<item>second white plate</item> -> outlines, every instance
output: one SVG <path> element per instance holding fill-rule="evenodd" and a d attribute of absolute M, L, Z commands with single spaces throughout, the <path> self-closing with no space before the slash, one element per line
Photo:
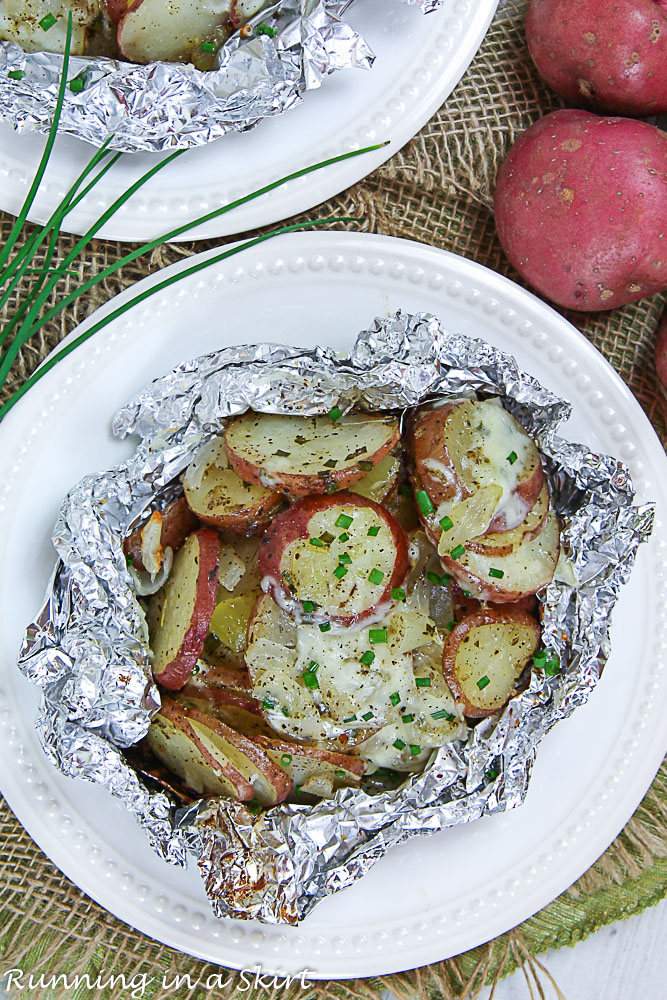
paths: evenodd
<path fill-rule="evenodd" d="M 121 919 L 166 944 L 226 966 L 297 972 L 307 969 L 309 978 L 336 978 L 384 974 L 445 959 L 506 931 L 552 900 L 589 867 L 626 823 L 651 781 L 664 754 L 667 684 L 664 667 L 667 572 L 665 532 L 659 521 L 649 545 L 643 546 L 614 614 L 611 658 L 588 703 L 555 728 L 540 746 L 527 799 L 519 809 L 408 843 L 391 852 L 351 888 L 327 899 L 298 927 L 278 927 L 213 918 L 196 869 L 177 871 L 154 855 L 136 822 L 103 788 L 61 776 L 42 753 L 34 729 L 39 694 L 16 670 L 16 654 L 24 628 L 39 605 L 55 559 L 50 539 L 61 498 L 83 475 L 121 463 L 134 446 L 109 434 L 112 414 L 150 381 L 186 359 L 233 344 L 269 341 L 346 350 L 375 317 L 399 309 L 434 312 L 448 329 L 483 338 L 516 356 L 520 366 L 575 405 L 565 435 L 629 462 L 640 500 L 657 499 L 661 519 L 667 506 L 667 461 L 658 440 L 635 399 L 599 353 L 561 316 L 512 282 L 472 262 L 423 245 L 383 237 L 337 233 L 309 233 L 271 241 L 175 285 L 102 331 L 47 374 L 0 425 L 0 742 L 4 749 L 0 785 L 14 812 L 45 852 L 78 886 Z M 137 291 L 132 288 L 103 308 L 108 311 Z M 144 288 L 165 276 L 162 272 L 142 283 Z"/>
<path fill-rule="evenodd" d="M 397 0 L 357 0 L 345 18 L 364 35 L 378 57 L 372 70 L 340 72 L 325 80 L 322 89 L 306 94 L 303 105 L 244 134 L 231 134 L 207 146 L 190 151 L 157 175 L 101 230 L 101 237 L 127 241 L 150 240 L 301 168 L 339 154 L 387 140 L 391 143 L 379 151 L 354 159 L 299 180 L 199 228 L 186 239 L 227 236 L 285 219 L 320 204 L 353 184 L 387 160 L 420 130 L 457 85 L 478 49 L 498 4 L 498 0 L 449 0 L 442 10 L 426 16 Z M 34 134 L 18 135 L 7 122 L 0 121 L 0 209 L 17 215 L 43 150 L 45 138 Z M 152 153 L 125 156 L 65 221 L 63 229 L 79 234 L 84 233 L 106 208 L 159 159 Z M 93 151 L 91 146 L 64 136 L 57 141 L 46 177 L 29 219 L 44 223 Z"/>

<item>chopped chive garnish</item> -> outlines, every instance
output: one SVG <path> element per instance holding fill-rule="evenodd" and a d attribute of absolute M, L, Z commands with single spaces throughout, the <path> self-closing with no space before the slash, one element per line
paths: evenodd
<path fill-rule="evenodd" d="M 416 493 L 415 497 L 416 501 L 423 513 L 427 515 L 433 512 L 435 508 L 428 494 L 425 490 L 421 490 Z"/>
<path fill-rule="evenodd" d="M 499 772 L 497 768 L 492 767 L 485 771 L 485 776 L 488 781 L 493 781 L 498 776 Z"/>
<path fill-rule="evenodd" d="M 135 561 L 134 557 L 132 554 L 128 553 L 126 556 L 126 562 L 128 566 L 133 566 Z"/>
<path fill-rule="evenodd" d="M 380 530 L 380 526 L 376 525 L 374 526 L 373 526 L 368 530 L 367 535 L 371 537 L 377 537 L 377 534 L 378 536 Z"/>
<path fill-rule="evenodd" d="M 40 27 L 45 31 L 49 30 L 56 24 L 57 18 L 53 14 L 49 13 L 42 18 L 39 22 Z"/>
<path fill-rule="evenodd" d="M 309 664 L 308 670 L 315 672 L 319 667 L 319 663 L 316 661 L 310 661 Z"/>
<path fill-rule="evenodd" d="M 264 22 L 262 22 L 256 26 L 255 31 L 256 35 L 265 35 L 272 38 L 278 34 L 278 29 L 269 25 Z"/>
<path fill-rule="evenodd" d="M 379 628 L 375 629 L 369 629 L 369 640 L 371 644 L 386 643 L 387 641 L 387 628 Z"/>
<path fill-rule="evenodd" d="M 457 624 L 456 620 L 451 620 L 451 621 L 447 623 L 446 627 L 449 632 L 450 632 L 455 628 Z"/>
<path fill-rule="evenodd" d="M 375 653 L 371 650 L 367 650 L 360 658 L 361 663 L 368 666 L 372 664 L 375 658 Z"/>
<path fill-rule="evenodd" d="M 285 765 L 286 766 L 290 764 L 291 764 L 292 760 L 293 759 L 291 754 L 287 753 L 286 753 L 281 756 L 281 764 Z"/>
<path fill-rule="evenodd" d="M 289 717 L 290 713 L 287 707 L 283 706 L 281 709 L 281 711 L 284 717 Z"/>
<path fill-rule="evenodd" d="M 310 545 L 316 547 L 321 548 L 325 547 L 325 543 L 321 539 L 317 538 L 309 538 Z"/>
<path fill-rule="evenodd" d="M 342 412 L 338 406 L 334 406 L 329 412 L 330 419 L 334 422 L 338 421 L 342 417 Z"/>
<path fill-rule="evenodd" d="M 534 654 L 533 661 L 535 666 L 539 668 L 543 667 L 548 657 L 547 650 L 541 650 Z"/>
<path fill-rule="evenodd" d="M 416 756 L 420 754 L 421 752 L 421 747 L 417 745 L 410 745 L 410 752 L 412 756 Z"/>
<path fill-rule="evenodd" d="M 406 746 L 405 742 L 399 738 L 394 741 L 393 746 L 397 749 L 402 751 Z"/>
<path fill-rule="evenodd" d="M 332 483 L 325 488 L 325 494 L 330 495 L 334 494 L 334 493 L 338 492 L 338 487 L 336 483 Z"/>
<path fill-rule="evenodd" d="M 327 622 L 319 625 L 319 628 L 321 632 L 328 632 L 331 628 L 331 624 Z"/>
<path fill-rule="evenodd" d="M 354 714 L 349 717 L 343 720 L 343 724 L 359 721 L 357 720 L 357 716 L 358 715 Z"/>
<path fill-rule="evenodd" d="M 375 585 L 381 584 L 385 574 L 375 567 L 369 574 L 368 577 L 369 581 Z"/>
<path fill-rule="evenodd" d="M 301 784 L 297 784 L 294 786 L 294 790 L 295 794 L 301 794 L 302 792 L 302 786 Z"/>
<path fill-rule="evenodd" d="M 262 707 L 268 710 L 271 710 L 275 708 L 275 703 L 271 700 L 267 698 L 262 701 Z"/>
<path fill-rule="evenodd" d="M 335 526 L 340 528 L 347 529 L 352 525 L 353 519 L 352 517 L 345 514 L 341 513 L 335 522 Z"/>
<path fill-rule="evenodd" d="M 414 719 L 414 715 L 412 714 L 407 714 L 402 716 L 402 722 L 408 724 L 412 723 Z"/>
<path fill-rule="evenodd" d="M 431 681 L 430 677 L 417 677 L 416 680 L 416 687 L 431 687 Z"/>
<path fill-rule="evenodd" d="M 302 601 L 302 605 L 304 612 L 309 613 L 313 612 L 316 606 L 314 602 L 310 601 Z"/>
<path fill-rule="evenodd" d="M 489 568 L 489 576 L 500 579 L 504 578 L 504 571 L 496 568 Z"/>
<path fill-rule="evenodd" d="M 339 556 L 339 563 L 347 565 L 351 564 L 352 560 L 350 555 L 348 553 L 344 553 Z"/>
<path fill-rule="evenodd" d="M 368 721 L 373 718 L 374 713 L 372 711 L 368 711 L 368 712 L 364 714 L 360 717 L 363 719 L 361 720 Z"/>
<path fill-rule="evenodd" d="M 201 42 L 201 51 L 205 53 L 214 53 L 216 49 L 215 44 L 211 42 Z"/>
<path fill-rule="evenodd" d="M 555 676 L 559 672 L 560 668 L 560 661 L 556 658 L 552 658 L 547 661 L 544 668 L 547 676 Z"/>
<path fill-rule="evenodd" d="M 304 671 L 303 678 L 305 686 L 310 689 L 319 689 L 319 682 L 316 673 L 318 664 L 315 664 L 314 668 Z"/>
<path fill-rule="evenodd" d="M 390 695 L 390 701 L 393 706 L 395 706 L 399 704 L 400 700 L 400 696 L 398 692 L 395 692 Z"/>
<path fill-rule="evenodd" d="M 343 542 L 347 542 L 348 541 L 350 536 L 345 532 L 343 532 L 339 537 L 339 541 Z"/>
<path fill-rule="evenodd" d="M 8 73 L 9 78 L 16 80 L 20 80 L 23 78 L 24 74 L 22 70 L 10 70 Z"/>
<path fill-rule="evenodd" d="M 436 584 L 440 584 L 441 580 L 440 575 L 432 571 L 427 571 L 426 576 L 427 580 Z"/>
<path fill-rule="evenodd" d="M 371 471 L 374 467 L 371 461 L 362 460 L 357 463 L 360 469 L 366 472 Z"/>
<path fill-rule="evenodd" d="M 518 457 L 515 451 L 512 451 L 507 457 L 507 461 L 512 465 L 516 462 Z"/>
<path fill-rule="evenodd" d="M 440 525 L 443 531 L 446 532 L 452 529 L 453 525 L 453 520 L 448 516 L 444 516 L 439 522 Z"/>
<path fill-rule="evenodd" d="M 406 497 L 412 497 L 412 489 L 408 483 L 402 483 L 399 487 L 399 494 Z"/>
<path fill-rule="evenodd" d="M 337 769 L 334 771 L 334 775 L 339 778 L 343 778 L 346 776 L 346 772 L 341 769 Z"/>
<path fill-rule="evenodd" d="M 84 73 L 78 75 L 71 80 L 69 86 L 70 91 L 75 94 L 81 93 L 85 87 L 85 70 Z"/>
<path fill-rule="evenodd" d="M 456 716 L 446 710 L 442 709 L 430 714 L 434 720 L 438 720 L 445 719 L 450 722 L 455 720 Z"/>
<path fill-rule="evenodd" d="M 465 547 L 462 543 L 450 551 L 451 557 L 456 560 L 460 558 L 461 556 L 465 554 Z"/>
<path fill-rule="evenodd" d="M 482 690 L 490 684 L 490 679 L 485 675 L 477 681 L 477 685 L 478 689 Z"/>
<path fill-rule="evenodd" d="M 257 815 L 260 809 L 260 803 L 256 798 L 249 801 L 246 806 L 249 812 L 253 815 Z"/>
<path fill-rule="evenodd" d="M 392 590 L 392 599 L 399 601 L 406 601 L 406 594 L 404 590 L 400 588 L 396 588 Z"/>
<path fill-rule="evenodd" d="M 340 564 L 334 571 L 334 575 L 340 580 L 341 580 L 347 575 L 348 571 L 347 566 Z"/>
<path fill-rule="evenodd" d="M 472 595 L 471 591 L 467 590 L 462 590 L 463 597 L 464 596 L 469 598 L 473 596 Z"/>

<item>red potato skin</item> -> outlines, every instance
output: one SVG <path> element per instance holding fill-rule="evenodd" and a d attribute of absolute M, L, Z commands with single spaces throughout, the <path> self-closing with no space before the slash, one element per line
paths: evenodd
<path fill-rule="evenodd" d="M 264 500 L 254 506 L 221 515 L 196 514 L 200 521 L 232 534 L 241 535 L 262 535 L 273 518 L 285 503 L 285 495 L 279 492 L 271 492 Z"/>
<path fill-rule="evenodd" d="M 655 357 L 656 371 L 662 387 L 663 392 L 667 391 L 667 312 L 666 312 L 659 327 L 655 347 Z"/>
<path fill-rule="evenodd" d="M 310 758 L 330 764 L 335 767 L 344 768 L 360 779 L 366 773 L 366 763 L 363 758 L 350 756 L 332 751 L 317 748 L 304 744 L 291 743 L 287 741 L 257 735 L 252 738 L 258 746 L 278 752 L 301 754 Z"/>
<path fill-rule="evenodd" d="M 172 699 L 168 697 L 163 697 L 160 713 L 176 727 L 186 734 L 195 744 L 198 750 L 214 772 L 224 774 L 235 786 L 239 801 L 249 801 L 253 799 L 255 794 L 253 786 L 230 764 L 224 770 L 201 742 L 197 734 L 190 724 L 188 714 L 185 709 Z"/>
<path fill-rule="evenodd" d="M 512 603 L 510 608 L 507 604 L 502 604 L 491 602 L 482 603 L 479 599 L 467 595 L 457 583 L 453 582 L 451 587 L 452 599 L 457 622 L 469 615 L 482 611 L 485 607 L 492 610 L 502 611 L 515 609 L 535 617 L 538 610 L 538 602 L 535 595 L 528 595 Z"/>
<path fill-rule="evenodd" d="M 220 721 L 194 708 L 185 708 L 186 717 L 202 724 L 240 750 L 249 758 L 274 787 L 276 792 L 276 804 L 286 799 L 293 790 L 293 784 L 286 772 L 276 765 L 262 748 L 258 744 L 255 738 L 251 739 L 232 729 Z"/>
<path fill-rule="evenodd" d="M 220 543 L 218 534 L 214 529 L 202 528 L 195 533 L 199 543 L 199 569 L 196 586 L 196 596 L 192 616 L 178 652 L 172 661 L 159 673 L 154 673 L 154 678 L 164 687 L 170 690 L 179 690 L 187 683 L 201 654 L 216 604 L 218 586 L 219 556 Z"/>
<path fill-rule="evenodd" d="M 199 688 L 229 689 L 233 691 L 242 691 L 249 692 L 253 689 L 249 673 L 245 667 L 238 669 L 222 666 L 214 666 L 207 670 L 201 679 L 197 678 L 192 682 Z"/>
<path fill-rule="evenodd" d="M 667 112 L 667 15 L 654 0 L 618 0 L 602 3 L 598 0 L 531 0 L 526 17 L 526 37 L 531 56 L 540 75 L 553 90 L 572 104 L 603 112 L 642 117 Z"/>
<path fill-rule="evenodd" d="M 178 695 L 205 700 L 212 705 L 220 705 L 235 708 L 261 716 L 262 715 L 260 703 L 249 695 L 248 697 L 223 689 L 209 687 L 190 681 L 180 691 Z"/>
<path fill-rule="evenodd" d="M 654 294 L 667 286 L 667 134 L 649 124 L 622 118 L 601 118 L 585 111 L 565 110 L 546 115 L 520 136 L 500 168 L 495 194 L 495 212 L 498 234 L 505 253 L 523 279 L 545 297 L 563 307 L 581 311 L 606 310 Z"/>
<path fill-rule="evenodd" d="M 515 623 L 527 626 L 537 632 L 538 640 L 541 634 L 539 625 L 535 619 L 524 611 L 513 608 L 495 610 L 487 608 L 471 614 L 466 617 L 456 625 L 445 642 L 443 653 L 443 675 L 456 699 L 462 706 L 465 717 L 479 719 L 493 714 L 499 709 L 485 710 L 470 704 L 459 685 L 455 670 L 456 655 L 460 642 L 471 628 L 494 623 L 504 624 Z"/>
<path fill-rule="evenodd" d="M 176 552 L 188 536 L 199 527 L 199 520 L 190 509 L 184 497 L 179 497 L 165 508 L 162 512 L 161 544 L 163 548 L 170 547 Z M 141 556 L 142 540 L 142 528 L 138 528 L 129 535 L 124 541 L 124 551 L 126 555 L 131 557 L 133 566 L 140 571 L 145 569 Z"/>
<path fill-rule="evenodd" d="M 375 606 L 357 616 L 349 617 L 312 615 L 312 621 L 329 621 L 344 628 L 365 620 L 373 615 L 375 608 L 380 604 L 391 601 L 391 593 L 393 589 L 401 586 L 409 571 L 408 543 L 406 532 L 394 517 L 381 506 L 368 498 L 345 492 L 341 492 L 328 496 L 312 496 L 301 499 L 274 520 L 259 546 L 258 553 L 258 565 L 264 588 L 264 580 L 273 581 L 275 585 L 267 584 L 267 591 L 280 606 L 293 607 L 300 612 L 300 603 L 294 599 L 286 586 L 282 584 L 281 567 L 282 555 L 287 545 L 296 539 L 309 537 L 308 526 L 311 518 L 315 513 L 332 506 L 348 505 L 359 507 L 369 507 L 390 526 L 396 549 L 396 557 L 392 573 Z"/>
<path fill-rule="evenodd" d="M 103 0 L 103 4 L 107 11 L 111 20 L 115 23 L 119 23 L 124 15 L 136 0 Z"/>

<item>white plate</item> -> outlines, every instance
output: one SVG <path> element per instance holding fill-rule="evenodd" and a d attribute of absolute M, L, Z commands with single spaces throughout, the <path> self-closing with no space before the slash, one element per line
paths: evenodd
<path fill-rule="evenodd" d="M 441 11 L 426 16 L 397 0 L 357 0 L 345 18 L 366 37 L 378 57 L 372 70 L 338 73 L 325 81 L 321 90 L 307 94 L 303 104 L 283 117 L 266 121 L 250 133 L 231 135 L 186 154 L 150 181 L 101 231 L 103 237 L 131 241 L 152 239 L 298 169 L 347 151 L 391 139 L 390 146 L 295 182 L 196 230 L 197 239 L 235 234 L 290 217 L 323 202 L 360 180 L 398 151 L 427 122 L 456 86 L 476 53 L 496 9 L 499 0 L 450 0 Z M 33 134 L 17 135 L 8 122 L 0 122 L 0 209 L 17 215 L 44 145 L 44 138 Z M 105 209 L 158 159 L 154 154 L 139 154 L 126 156 L 65 221 L 66 231 L 83 234 Z M 44 223 L 92 152 L 91 147 L 66 136 L 57 141 L 45 182 L 29 218 Z"/>
<path fill-rule="evenodd" d="M 667 492 L 667 460 L 648 421 L 628 389 L 584 337 L 550 308 L 506 279 L 474 263 L 423 245 L 381 237 L 340 233 L 308 233 L 267 243 L 175 286 L 106 329 L 49 372 L 0 425 L 0 647 L 1 657 L 0 744 L 6 749 L 0 784 L 14 811 L 47 855 L 82 889 L 123 920 L 167 944 L 226 966 L 308 971 L 311 977 L 336 978 L 387 973 L 441 960 L 490 939 L 528 917 L 571 884 L 600 855 L 630 817 L 658 769 L 665 747 L 667 684 L 663 667 L 666 572 L 664 527 L 658 526 L 650 544 L 642 548 L 614 616 L 612 657 L 588 704 L 555 728 L 540 748 L 527 801 L 517 810 L 407 844 L 387 855 L 362 881 L 323 902 L 298 929 L 217 920 L 210 914 L 197 871 L 174 871 L 152 853 L 134 820 L 101 788 L 61 777 L 43 755 L 33 731 L 38 695 L 14 667 L 23 628 L 38 607 L 55 558 L 49 539 L 61 497 L 82 475 L 120 463 L 131 451 L 133 442 L 113 440 L 109 430 L 112 413 L 150 381 L 186 359 L 234 343 L 270 340 L 303 346 L 317 343 L 345 350 L 374 317 L 397 309 L 433 311 L 450 329 L 481 336 L 517 357 L 520 365 L 575 404 L 567 435 L 629 462 L 641 500 L 657 499 L 663 508 Z"/>

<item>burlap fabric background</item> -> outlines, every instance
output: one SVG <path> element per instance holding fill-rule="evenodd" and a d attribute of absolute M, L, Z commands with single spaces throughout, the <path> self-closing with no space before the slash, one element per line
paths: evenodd
<path fill-rule="evenodd" d="M 501 0 L 500 10 L 474 63 L 445 106 L 410 144 L 387 165 L 316 213 L 363 216 L 363 229 L 435 244 L 515 278 L 496 239 L 491 209 L 494 181 L 499 163 L 518 134 L 537 118 L 560 104 L 537 78 L 524 46 L 522 0 Z M 387 986 L 401 997 L 474 997 L 486 984 L 520 964 L 543 982 L 547 974 L 534 957 L 549 947 L 574 943 L 604 924 L 637 912 L 663 898 L 667 891 L 667 771 L 664 766 L 631 822 L 594 867 L 545 910 L 498 940 L 448 962 L 385 979 L 321 984 L 306 992 L 297 987 L 293 995 L 320 1000 L 374 997 Z M 216 969 L 157 944 L 131 930 L 84 896 L 46 859 L 5 806 L 0 813 L 0 971 L 16 966 L 34 974 L 89 973 L 92 981 L 100 970 L 130 977 L 144 971 L 156 978 L 146 997 L 165 995 L 160 985 L 163 972 L 177 972 L 203 984 Z M 666 296 L 659 296 L 607 314 L 567 314 L 569 318 L 611 362 L 640 401 L 664 443 L 665 403 L 656 381 L 651 348 Z M 203 243 L 162 248 L 149 260 L 139 260 L 81 300 L 22 353 L 9 388 L 17 388 L 52 347 L 99 304 L 154 269 L 215 244 Z M 123 246 L 98 240 L 78 267 L 79 276 L 65 279 L 71 288 L 123 254 Z M 37 989 L 29 995 L 52 1000 L 130 995 L 117 989 L 90 992 L 86 986 L 66 993 L 61 984 Z M 238 983 L 232 976 L 229 985 L 214 994 L 186 985 L 167 994 L 182 1000 L 208 996 L 234 997 Z M 58 250 L 64 255 L 72 246 L 72 238 L 63 236 Z M 12 222 L 5 216 L 0 223 L 3 242 Z M 292 993 L 281 989 L 277 995 L 287 999 Z"/>

